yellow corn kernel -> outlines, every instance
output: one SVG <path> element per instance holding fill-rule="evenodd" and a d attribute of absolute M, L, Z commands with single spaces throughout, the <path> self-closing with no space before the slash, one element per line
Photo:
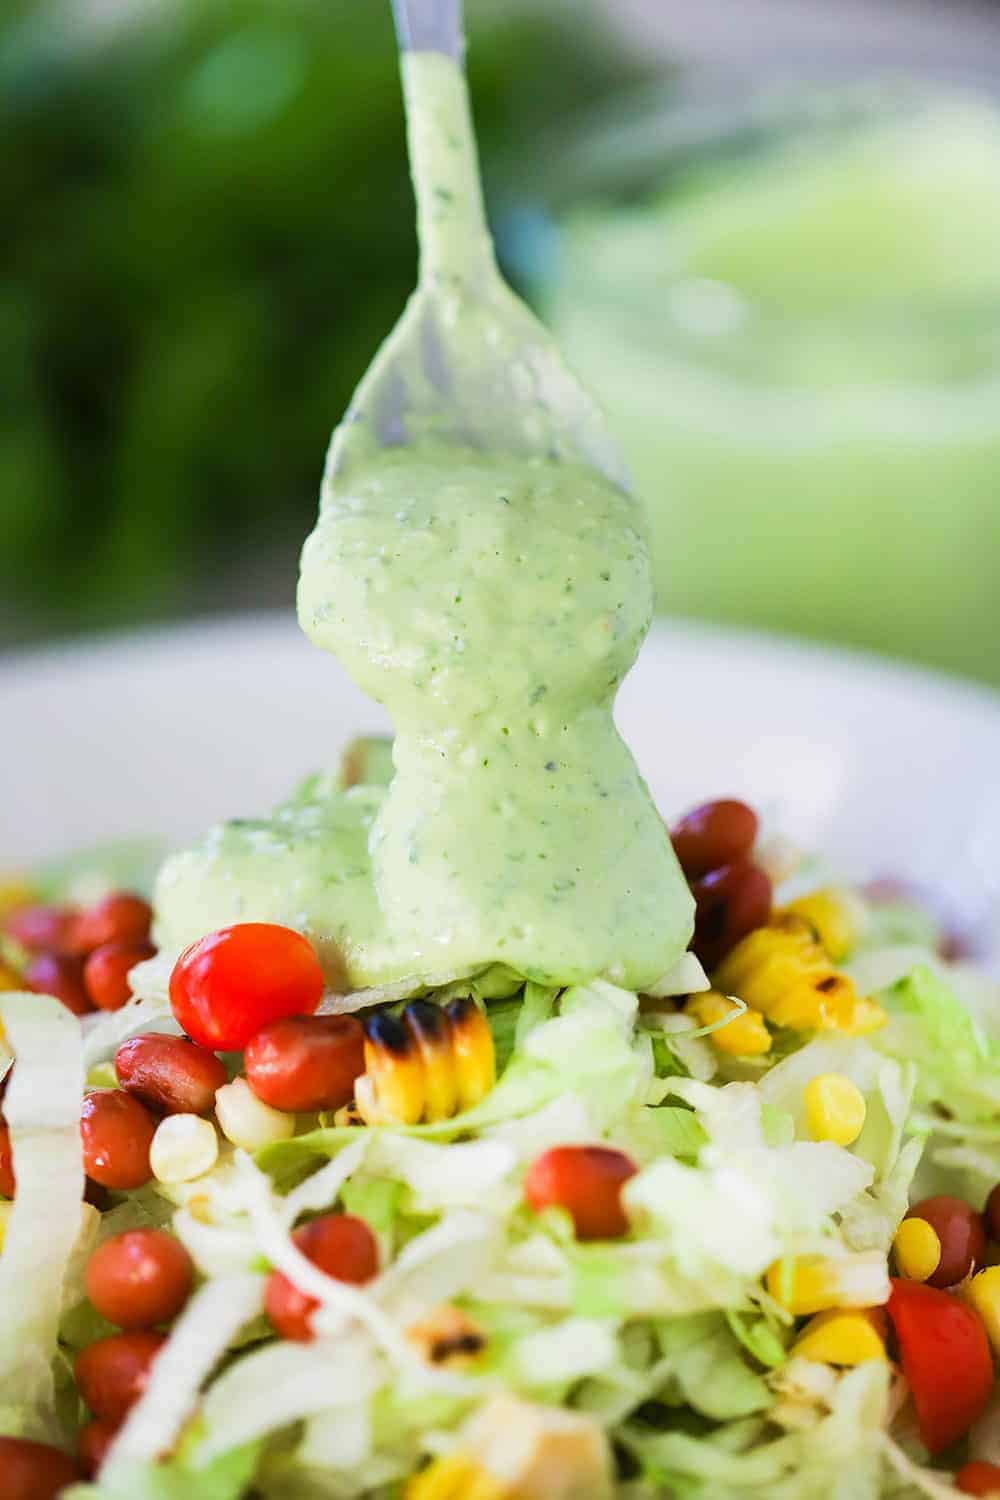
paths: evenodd
<path fill-rule="evenodd" d="M 806 1085 L 803 1093 L 806 1121 L 810 1135 L 817 1141 L 828 1141 L 845 1148 L 857 1140 L 864 1126 L 867 1112 L 865 1098 L 850 1078 L 837 1073 L 815 1075 Z"/>
<path fill-rule="evenodd" d="M 962 1284 L 962 1295 L 978 1313 L 984 1325 L 995 1356 L 1000 1360 L 1000 1265 L 987 1267 Z"/>
<path fill-rule="evenodd" d="M 405 1500 L 505 1500 L 505 1488 L 472 1459 L 465 1455 L 458 1453 L 434 1461 L 427 1467 L 408 1481 L 405 1491 Z"/>
<path fill-rule="evenodd" d="M 487 1341 L 484 1333 L 463 1310 L 451 1304 L 443 1304 L 428 1317 L 408 1326 L 406 1330 L 406 1338 L 428 1363 L 440 1367 L 463 1367 L 473 1361 L 482 1353 Z"/>
<path fill-rule="evenodd" d="M 363 1126 L 367 1123 L 376 1123 L 372 1120 L 367 1120 L 356 1100 L 352 1099 L 345 1105 L 335 1111 L 333 1118 L 334 1127 L 342 1128 Z M 366 1080 L 358 1079 L 359 1084 Z"/>
<path fill-rule="evenodd" d="M 20 990 L 24 988 L 24 981 L 14 968 L 0 960 L 0 992 L 11 992 Z"/>
<path fill-rule="evenodd" d="M 485 1016 L 471 997 L 460 997 L 450 1002 L 446 1008 L 455 1060 L 460 1108 L 466 1110 L 478 1104 L 492 1088 L 495 1081 L 495 1052 L 492 1034 Z"/>
<path fill-rule="evenodd" d="M 859 896 L 849 890 L 827 887 L 811 892 L 789 903 L 780 915 L 792 914 L 805 920 L 830 958 L 836 961 L 842 960 L 856 944 L 863 931 L 865 923 L 865 907 Z"/>
<path fill-rule="evenodd" d="M 768 926 L 755 930 L 737 944 L 713 975 L 716 989 L 738 996 L 775 1025 L 800 1030 L 835 1030 L 858 1036 L 885 1023 L 885 1013 L 874 1001 L 859 998 L 850 978 L 835 969 L 806 920 L 791 913 L 773 920 Z"/>
<path fill-rule="evenodd" d="M 424 1088 L 423 1067 L 418 1050 L 410 1034 L 399 1019 L 387 1011 L 375 1011 L 364 1021 L 365 1033 L 364 1051 L 367 1077 L 377 1111 L 381 1117 L 405 1124 L 415 1124 L 421 1119 L 424 1108 Z M 377 1123 L 368 1118 L 366 1091 L 360 1078 L 356 1085 L 356 1100 L 368 1123 Z"/>
<path fill-rule="evenodd" d="M 835 1308 L 867 1308 L 879 1306 L 888 1300 L 890 1290 L 885 1257 L 876 1252 L 862 1252 L 834 1257 L 807 1255 L 778 1260 L 771 1265 L 765 1276 L 766 1288 L 771 1297 L 795 1316 L 805 1316 Z"/>
<path fill-rule="evenodd" d="M 3 1247 L 6 1237 L 7 1229 L 10 1216 L 14 1202 L 0 1199 L 0 1253 L 2 1253 Z"/>
<path fill-rule="evenodd" d="M 848 1310 L 832 1309 L 815 1315 L 805 1327 L 792 1347 L 792 1354 L 817 1362 L 839 1366 L 854 1366 L 870 1360 L 886 1358 L 885 1345 L 871 1317 L 863 1310 Z"/>
<path fill-rule="evenodd" d="M 416 1044 L 423 1068 L 424 1116 L 429 1122 L 449 1118 L 457 1112 L 459 1095 L 456 1060 L 448 1018 L 441 1006 L 428 1001 L 418 1000 L 407 1006 L 404 1015 L 405 1026 Z"/>
<path fill-rule="evenodd" d="M 732 1001 L 715 991 L 708 991 L 692 997 L 684 1009 L 702 1026 L 712 1025 L 731 1015 L 733 1019 L 709 1034 L 707 1038 L 718 1051 L 735 1056 L 759 1056 L 768 1052 L 772 1045 L 772 1038 L 759 1011 L 749 1007 L 744 1011 L 739 1011 Z"/>
<path fill-rule="evenodd" d="M 941 1245 L 939 1237 L 932 1225 L 918 1216 L 906 1218 L 900 1223 L 893 1240 L 893 1248 L 898 1272 L 904 1278 L 922 1282 L 927 1281 L 936 1271 L 941 1259 Z"/>

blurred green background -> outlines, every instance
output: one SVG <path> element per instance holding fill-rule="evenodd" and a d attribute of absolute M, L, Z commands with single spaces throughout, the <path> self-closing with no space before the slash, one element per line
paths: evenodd
<path fill-rule="evenodd" d="M 154 6 L 6 2 L 0 9 L 0 487 L 0 642 L 218 609 L 248 608 L 292 600 L 298 548 L 314 517 L 325 444 L 361 373 L 414 285 L 415 243 L 389 0 L 162 0 Z M 643 65 L 600 26 L 596 9 L 573 4 L 468 1 L 469 67 L 487 177 L 496 159 L 530 161 L 543 131 L 643 74 Z"/>

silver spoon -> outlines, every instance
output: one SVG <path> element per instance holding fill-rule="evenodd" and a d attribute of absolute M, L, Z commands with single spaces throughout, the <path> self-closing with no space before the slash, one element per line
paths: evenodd
<path fill-rule="evenodd" d="M 381 449 L 406 448 L 430 439 L 458 447 L 587 464 L 621 488 L 628 488 L 625 465 L 594 402 L 567 369 L 550 335 L 504 282 L 497 267 L 485 214 L 464 66 L 461 0 L 393 0 L 402 65 L 410 157 L 417 202 L 420 248 L 419 283 L 402 316 L 362 380 L 329 448 L 324 487 Z M 439 91 L 429 98 L 429 73 Z"/>

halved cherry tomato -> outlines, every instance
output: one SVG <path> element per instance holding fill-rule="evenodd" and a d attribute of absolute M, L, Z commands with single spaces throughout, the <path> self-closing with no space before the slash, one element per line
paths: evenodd
<path fill-rule="evenodd" d="M 247 1081 L 256 1096 L 274 1108 L 292 1113 L 339 1109 L 353 1097 L 355 1080 L 365 1072 L 364 1033 L 360 1022 L 352 1015 L 286 1017 L 266 1025 L 247 1042 L 244 1059 Z"/>
<path fill-rule="evenodd" d="M 913 1395 L 921 1438 L 931 1454 L 939 1453 L 964 1434 L 986 1408 L 993 1389 L 993 1362 L 985 1328 L 973 1308 L 947 1292 L 917 1281 L 894 1279 L 887 1310 L 897 1337 L 902 1368 Z"/>
<path fill-rule="evenodd" d="M 631 1158 L 619 1150 L 603 1146 L 568 1145 L 551 1148 L 536 1159 L 529 1169 L 525 1181 L 525 1197 L 536 1213 L 553 1206 L 565 1209 L 573 1220 L 577 1237 L 582 1240 L 619 1238 L 628 1232 L 629 1224 L 621 1199 L 621 1187 L 639 1170 Z"/>
<path fill-rule="evenodd" d="M 0 1500 L 55 1500 L 62 1490 L 80 1479 L 80 1471 L 75 1462 L 62 1451 L 49 1445 L 13 1437 L 0 1437 Z"/>
<path fill-rule="evenodd" d="M 107 1240 L 91 1254 L 85 1272 L 85 1288 L 92 1305 L 104 1318 L 124 1329 L 147 1328 L 173 1319 L 185 1304 L 191 1291 L 194 1267 L 190 1256 L 180 1241 L 166 1231 L 146 1228 L 125 1231 Z"/>
<path fill-rule="evenodd" d="M 378 1247 L 372 1232 L 364 1220 L 349 1214 L 327 1214 L 294 1231 L 292 1239 L 302 1254 L 328 1276 L 352 1284 L 362 1284 L 373 1278 L 378 1269 Z M 309 1342 L 315 1337 L 311 1325 L 312 1314 L 318 1305 L 317 1300 L 301 1291 L 281 1272 L 272 1270 L 265 1287 L 265 1309 L 279 1335 L 290 1340 Z"/>
<path fill-rule="evenodd" d="M 1000 1467 L 992 1463 L 972 1461 L 966 1464 L 957 1473 L 955 1481 L 956 1488 L 963 1493 L 980 1497 L 1000 1497 Z"/>
<path fill-rule="evenodd" d="M 319 961 L 310 943 L 295 930 L 273 924 L 249 923 L 226 927 L 201 939 L 186 950 L 177 961 L 170 979 L 170 997 L 174 1016 L 185 1032 L 200 1045 L 219 1051 L 240 1050 L 261 1027 L 284 1016 L 313 1014 L 321 1000 L 324 982 Z"/>
<path fill-rule="evenodd" d="M 165 1342 L 163 1335 L 147 1331 L 130 1331 L 101 1339 L 82 1350 L 75 1359 L 74 1372 L 80 1395 L 95 1416 L 112 1425 L 118 1425 L 145 1390 L 154 1360 Z"/>

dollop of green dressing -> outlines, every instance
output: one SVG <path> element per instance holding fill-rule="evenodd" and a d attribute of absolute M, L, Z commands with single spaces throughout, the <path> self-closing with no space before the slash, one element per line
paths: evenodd
<path fill-rule="evenodd" d="M 282 922 L 308 933 L 333 972 L 342 963 L 350 988 L 424 985 L 469 975 L 497 962 L 541 984 L 571 984 L 601 975 L 638 990 L 662 976 L 685 949 L 692 926 L 692 902 L 661 820 L 611 717 L 616 690 L 634 660 L 652 618 L 652 586 L 642 511 L 632 497 L 584 465 L 447 446 L 430 432 L 406 448 L 370 449 L 362 462 L 328 468 L 319 520 L 303 551 L 299 591 L 299 622 L 316 645 L 335 654 L 362 688 L 389 710 L 396 728 L 391 781 L 347 787 L 321 779 L 265 821 L 227 823 L 163 866 L 155 896 L 160 946 L 175 950 L 220 925 L 249 920 Z M 450 143 L 463 138 L 446 117 L 456 89 L 437 58 L 426 74 L 444 85 L 426 95 L 429 122 Z"/>

